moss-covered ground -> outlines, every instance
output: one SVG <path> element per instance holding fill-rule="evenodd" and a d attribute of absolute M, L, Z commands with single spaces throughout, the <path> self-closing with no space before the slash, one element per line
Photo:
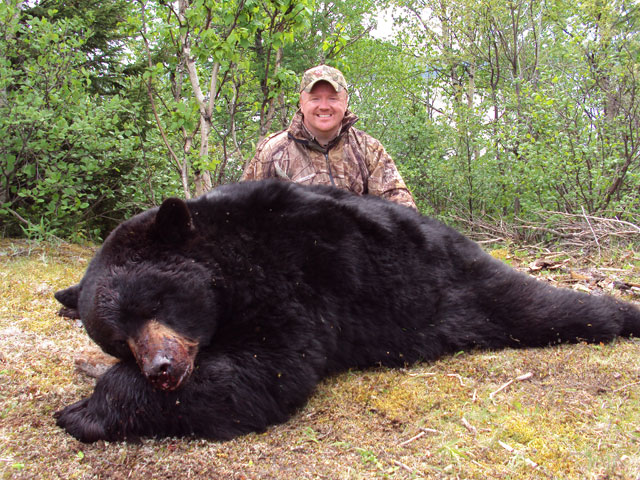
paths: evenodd
<path fill-rule="evenodd" d="M 53 292 L 78 281 L 95 249 L 70 245 L 50 246 L 2 239 L 0 246 L 0 477 L 5 478 L 123 479 L 127 478 L 182 479 L 194 478 L 227 479 L 448 479 L 636 479 L 640 478 L 640 341 L 628 338 L 601 345 L 568 345 L 541 349 L 468 352 L 400 370 L 377 369 L 349 372 L 324 380 L 306 406 L 285 424 L 272 427 L 264 434 L 254 434 L 223 443 L 192 439 L 148 439 L 138 443 L 80 443 L 55 426 L 53 412 L 91 392 L 94 381 L 74 368 L 74 358 L 95 348 L 78 323 L 57 316 Z M 556 256 L 563 268 L 537 272 L 548 281 L 573 288 L 605 291 L 634 301 L 634 287 L 622 292 L 612 286 L 640 284 L 640 257 L 629 249 L 607 258 Z M 495 255 L 519 268 L 533 261 L 534 256 L 507 248 L 496 250 Z"/>

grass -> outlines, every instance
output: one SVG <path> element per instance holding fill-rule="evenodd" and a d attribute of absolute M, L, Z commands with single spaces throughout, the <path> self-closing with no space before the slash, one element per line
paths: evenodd
<path fill-rule="evenodd" d="M 90 479 L 156 478 L 277 479 L 490 479 L 640 479 L 640 342 L 623 338 L 607 345 L 567 345 L 545 349 L 463 352 L 436 362 L 399 370 L 379 369 L 349 372 L 324 380 L 306 406 L 285 424 L 272 427 L 265 434 L 253 434 L 223 443 L 192 439 L 148 439 L 138 443 L 79 443 L 54 425 L 53 412 L 91 392 L 94 381 L 74 369 L 74 359 L 81 352 L 95 349 L 78 323 L 57 316 L 53 292 L 79 280 L 95 249 L 70 245 L 55 246 L 6 240 L 0 240 L 0 474 L 1 478 Z M 583 281 L 588 289 L 605 288 L 614 279 L 638 283 L 640 263 L 633 252 L 618 252 L 613 260 L 600 260 L 608 274 L 597 282 Z M 534 258 L 501 250 L 498 254 L 517 266 L 529 263 Z M 589 272 L 593 264 L 583 257 L 568 264 L 577 271 Z M 567 272 L 543 275 L 547 281 L 559 282 Z"/>

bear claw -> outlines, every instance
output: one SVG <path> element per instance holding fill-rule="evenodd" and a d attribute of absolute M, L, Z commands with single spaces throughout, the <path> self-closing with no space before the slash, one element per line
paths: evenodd
<path fill-rule="evenodd" d="M 89 399 L 83 399 L 56 412 L 54 416 L 57 425 L 65 430 L 70 434 L 83 443 L 91 443 L 106 438 L 106 433 L 104 427 L 97 422 L 88 411 L 88 403 Z"/>

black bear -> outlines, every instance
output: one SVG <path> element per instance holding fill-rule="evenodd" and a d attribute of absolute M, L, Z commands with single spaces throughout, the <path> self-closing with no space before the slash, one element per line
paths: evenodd
<path fill-rule="evenodd" d="M 360 197 L 328 187 L 306 187 L 274 180 L 223 186 L 202 197 L 187 201 L 171 199 L 122 223 L 107 238 L 79 284 L 55 293 L 66 315 L 80 317 L 89 335 L 105 351 L 121 360 L 99 379 L 92 395 L 56 413 L 57 424 L 81 441 L 133 439 L 144 436 L 198 436 L 220 440 L 263 429 L 286 419 L 304 403 L 322 376 L 349 368 L 402 365 L 432 360 L 449 353 L 478 348 L 531 347 L 574 341 L 606 342 L 620 335 L 640 335 L 640 310 L 628 303 L 555 288 L 515 271 L 482 251 L 478 245 L 447 226 L 401 206 L 373 197 Z"/>

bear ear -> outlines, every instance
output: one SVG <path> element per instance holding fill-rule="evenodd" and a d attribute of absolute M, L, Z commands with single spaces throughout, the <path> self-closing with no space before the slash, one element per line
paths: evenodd
<path fill-rule="evenodd" d="M 54 296 L 58 302 L 59 302 L 64 306 L 58 311 L 58 315 L 69 318 L 76 319 L 80 318 L 77 308 L 80 289 L 80 284 L 55 292 Z"/>
<path fill-rule="evenodd" d="M 164 201 L 157 212 L 154 224 L 154 232 L 156 237 L 168 243 L 179 243 L 187 239 L 192 233 L 194 229 L 190 212 L 187 205 L 183 200 L 176 198 L 169 198 Z"/>

